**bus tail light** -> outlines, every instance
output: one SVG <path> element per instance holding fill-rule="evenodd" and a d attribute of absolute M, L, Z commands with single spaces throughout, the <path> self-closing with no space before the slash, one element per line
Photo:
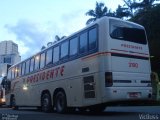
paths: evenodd
<path fill-rule="evenodd" d="M 105 75 L 105 86 L 107 87 L 111 87 L 113 85 L 112 72 L 106 72 Z"/>

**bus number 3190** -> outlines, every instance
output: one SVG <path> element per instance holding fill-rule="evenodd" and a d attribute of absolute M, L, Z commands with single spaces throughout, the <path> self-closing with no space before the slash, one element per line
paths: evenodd
<path fill-rule="evenodd" d="M 138 68 L 138 63 L 133 63 L 132 62 L 128 63 L 129 65 L 129 67 L 134 68 Z"/>

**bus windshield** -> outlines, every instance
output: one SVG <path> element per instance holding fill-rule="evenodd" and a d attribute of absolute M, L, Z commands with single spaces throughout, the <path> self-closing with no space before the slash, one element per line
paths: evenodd
<path fill-rule="evenodd" d="M 110 36 L 115 39 L 123 40 L 137 43 L 142 44 L 147 44 L 146 37 L 144 29 L 143 29 L 139 27 L 135 26 L 131 25 L 133 26 L 127 25 L 121 25 L 120 23 L 120 25 L 112 23 L 110 27 Z"/>

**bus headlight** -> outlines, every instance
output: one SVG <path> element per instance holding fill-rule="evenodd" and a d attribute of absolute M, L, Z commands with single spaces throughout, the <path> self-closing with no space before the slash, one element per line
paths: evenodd
<path fill-rule="evenodd" d="M 6 101 L 5 98 L 1 98 L 3 99 L 0 101 L 5 102 Z"/>
<path fill-rule="evenodd" d="M 28 85 L 24 84 L 26 85 L 23 85 L 23 90 L 26 91 L 28 90 Z"/>

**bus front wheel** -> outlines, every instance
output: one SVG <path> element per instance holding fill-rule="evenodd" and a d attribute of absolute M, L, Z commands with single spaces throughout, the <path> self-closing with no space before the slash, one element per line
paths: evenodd
<path fill-rule="evenodd" d="M 18 110 L 18 106 L 16 106 L 16 101 L 15 96 L 12 96 L 10 101 L 10 105 L 13 110 Z"/>
<path fill-rule="evenodd" d="M 67 105 L 66 96 L 64 92 L 63 91 L 59 91 L 56 95 L 55 98 L 55 104 L 56 112 L 61 113 L 65 113 L 67 109 Z"/>
<path fill-rule="evenodd" d="M 46 112 L 50 112 L 52 108 L 51 102 L 51 98 L 49 94 L 48 93 L 44 93 L 42 96 L 41 107 L 42 111 Z"/>

